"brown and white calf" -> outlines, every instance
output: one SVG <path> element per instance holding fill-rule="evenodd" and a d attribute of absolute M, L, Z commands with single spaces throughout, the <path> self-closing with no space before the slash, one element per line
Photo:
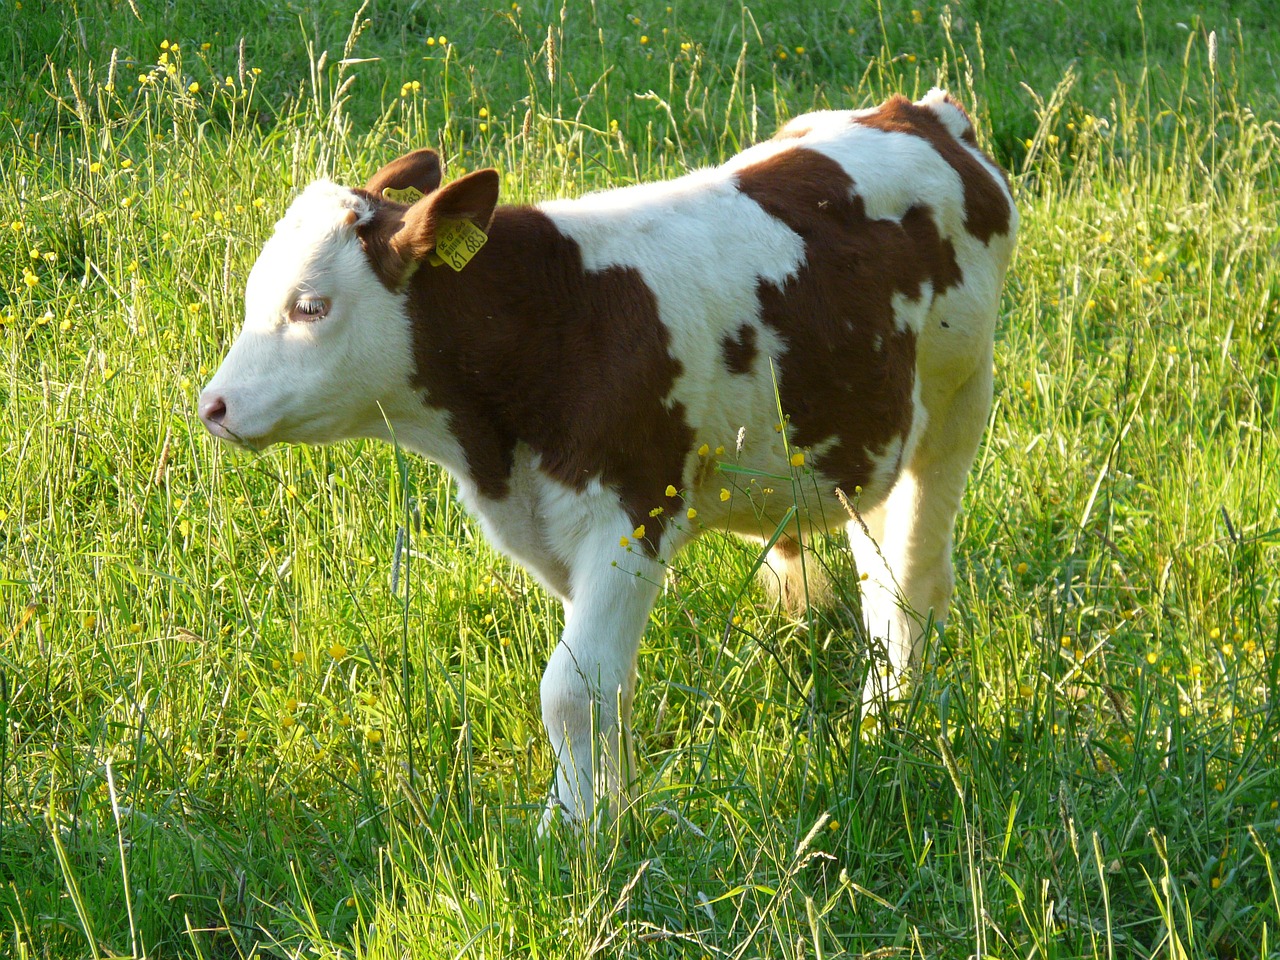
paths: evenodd
<path fill-rule="evenodd" d="M 800 573 L 800 544 L 814 532 L 846 524 L 863 584 L 866 625 L 885 646 L 894 679 L 917 657 L 925 622 L 943 619 L 952 590 L 951 545 L 954 520 L 991 403 L 993 327 L 1018 220 L 1002 171 L 978 149 L 969 117 L 949 96 L 935 90 L 916 104 L 898 96 L 869 111 L 808 113 L 722 166 L 672 180 L 529 206 L 498 206 L 499 176 L 485 169 L 443 185 L 438 157 L 428 149 L 412 152 L 378 171 L 361 189 L 314 182 L 290 206 L 248 277 L 244 328 L 199 401 L 199 415 L 214 436 L 260 448 L 279 441 L 325 443 L 352 437 L 390 437 L 446 467 L 489 538 L 564 602 L 565 626 L 541 683 L 543 719 L 559 765 L 552 801 L 578 820 L 590 815 L 598 790 L 616 788 L 633 696 L 639 641 L 671 556 L 704 530 L 726 530 L 767 541 L 796 508 L 768 561 L 793 583 Z M 434 254 L 464 221 L 488 234 L 483 247 L 458 271 Z M 852 522 L 836 491 L 859 503 L 861 519 Z"/>

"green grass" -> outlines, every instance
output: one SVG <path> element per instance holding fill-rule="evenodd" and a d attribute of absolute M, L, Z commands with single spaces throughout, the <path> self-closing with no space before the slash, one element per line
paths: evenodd
<path fill-rule="evenodd" d="M 1280 457 L 1277 453 L 1280 44 L 1270 3 L 1025 4 L 992 0 L 943 6 L 855 3 L 803 13 L 775 0 L 740 9 L 702 3 L 461 6 L 231 3 L 190 11 L 174 4 L 29 1 L 0 45 L 0 592 L 0 954 L 19 958 L 104 956 L 967 957 L 1275 957 L 1280 894 L 1272 859 L 1279 849 Z M 734 607 L 754 558 L 748 546 L 711 536 L 680 557 L 646 634 L 637 707 L 642 800 L 590 849 L 533 831 L 552 771 L 537 704 L 538 676 L 559 630 L 557 607 L 483 542 L 437 469 L 370 443 L 239 456 L 210 442 L 192 413 L 196 394 L 233 336 L 247 267 L 295 190 L 317 174 L 356 182 L 407 147 L 437 146 L 452 171 L 498 166 L 508 201 L 527 201 L 675 174 L 722 158 L 811 106 L 867 106 L 895 89 L 917 95 L 939 80 L 975 104 L 985 143 L 1014 175 L 1024 224 L 998 336 L 996 405 L 958 529 L 954 614 L 911 698 L 874 724 L 857 716 L 865 660 L 845 610 L 798 625 L 772 610 L 753 585 Z"/>

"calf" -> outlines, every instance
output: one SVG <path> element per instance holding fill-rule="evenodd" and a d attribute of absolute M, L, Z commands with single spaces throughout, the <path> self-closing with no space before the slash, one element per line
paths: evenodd
<path fill-rule="evenodd" d="M 771 544 L 767 562 L 792 598 L 802 577 L 803 546 L 814 533 L 845 524 L 862 574 L 865 623 L 887 652 L 888 672 L 869 692 L 891 692 L 919 649 L 926 622 L 943 620 L 952 589 L 951 538 L 961 494 L 991 406 L 993 333 L 1003 279 L 1014 245 L 1017 217 L 1003 173 L 978 149 L 969 118 L 950 96 L 935 90 L 916 104 L 898 96 L 871 110 L 806 114 L 723 165 L 676 179 L 526 207 L 498 206 L 499 176 L 489 169 L 444 184 L 437 154 L 421 149 L 384 166 L 360 189 L 316 181 L 292 203 L 248 277 L 244 327 L 199 402 L 199 415 L 212 435 L 260 449 L 279 441 L 321 443 L 362 436 L 389 437 L 445 466 L 490 540 L 563 601 L 566 625 L 541 682 L 543 719 L 558 763 L 551 803 L 578 820 L 590 816 L 598 791 L 620 787 L 641 635 L 672 555 L 704 530 L 730 531 Z M 858 506 L 853 521 L 839 493 Z"/>

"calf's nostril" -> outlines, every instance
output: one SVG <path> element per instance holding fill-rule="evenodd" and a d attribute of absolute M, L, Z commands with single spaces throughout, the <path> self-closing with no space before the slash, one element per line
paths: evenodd
<path fill-rule="evenodd" d="M 227 410 L 224 399 L 218 395 L 203 402 L 200 407 L 199 416 L 207 423 L 220 424 L 225 417 Z"/>

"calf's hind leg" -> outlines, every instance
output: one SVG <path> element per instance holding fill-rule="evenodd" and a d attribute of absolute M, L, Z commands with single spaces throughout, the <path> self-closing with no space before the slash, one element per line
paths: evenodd
<path fill-rule="evenodd" d="M 973 372 L 952 394 L 925 398 L 929 419 L 916 446 L 888 498 L 865 516 L 849 521 L 848 532 L 859 572 L 866 575 L 862 596 L 864 617 L 870 636 L 883 645 L 888 664 L 873 666 L 864 693 L 864 704 L 897 694 L 904 672 L 919 659 L 928 623 L 944 623 L 954 583 L 952 563 L 953 530 L 965 485 L 989 415 L 992 386 L 991 356 L 989 352 Z"/>

